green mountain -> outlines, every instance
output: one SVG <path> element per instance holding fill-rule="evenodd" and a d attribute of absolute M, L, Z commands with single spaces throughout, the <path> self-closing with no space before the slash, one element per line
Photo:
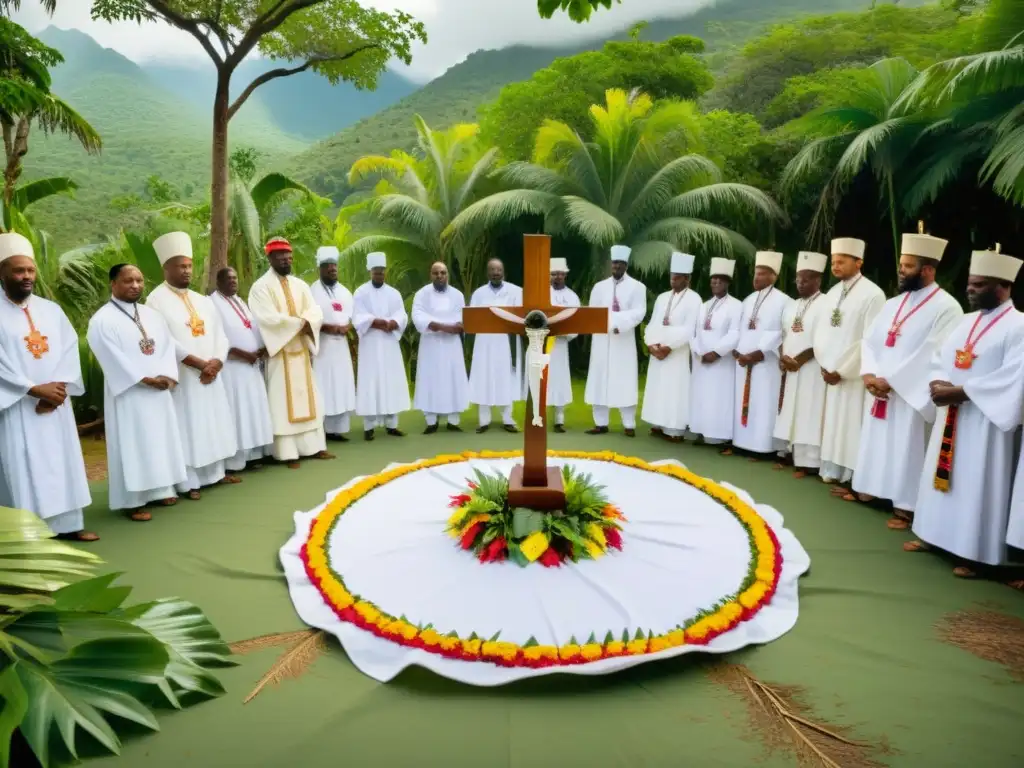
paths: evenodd
<path fill-rule="evenodd" d="M 111 198 L 143 192 L 146 179 L 154 174 L 182 190 L 188 199 L 201 199 L 209 185 L 210 111 L 188 102 L 160 86 L 136 64 L 110 49 L 105 49 L 84 33 L 49 27 L 38 37 L 64 54 L 66 62 L 53 71 L 53 91 L 80 112 L 101 134 L 104 144 L 101 155 L 88 157 L 78 144 L 62 136 L 45 137 L 37 133 L 30 140 L 30 150 L 25 159 L 25 180 L 54 175 L 70 176 L 80 187 L 74 198 L 55 197 L 36 205 L 30 210 L 38 225 L 52 234 L 58 247 L 64 248 L 116 234 L 118 228 L 132 218 L 110 206 Z M 265 105 L 258 103 L 232 121 L 232 143 L 256 147 L 267 155 L 268 162 L 279 162 L 307 146 L 305 142 L 283 132 L 268 117 Z"/>
<path fill-rule="evenodd" d="M 414 114 L 420 114 L 432 127 L 443 127 L 459 122 L 476 122 L 478 106 L 495 98 L 504 85 L 525 79 L 557 58 L 600 48 L 608 38 L 603 37 L 568 46 L 550 47 L 513 46 L 499 50 L 477 51 L 439 77 L 387 109 L 364 119 L 306 150 L 288 163 L 289 170 L 317 190 L 339 202 L 350 192 L 346 179 L 351 164 L 363 154 L 388 154 L 393 149 L 411 149 L 415 144 Z M 660 41 L 679 35 L 694 35 L 707 42 L 709 64 L 717 70 L 731 51 L 775 22 L 796 17 L 866 9 L 868 0 L 721 0 L 684 16 L 652 20 L 643 32 L 645 38 Z M 624 30 L 609 39 L 627 39 L 628 31 Z"/>

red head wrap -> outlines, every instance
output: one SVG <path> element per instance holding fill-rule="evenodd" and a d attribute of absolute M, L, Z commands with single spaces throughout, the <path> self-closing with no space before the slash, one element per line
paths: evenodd
<path fill-rule="evenodd" d="M 289 242 L 284 237 L 275 237 L 266 242 L 265 251 L 266 255 L 279 251 L 292 251 L 292 248 Z"/>

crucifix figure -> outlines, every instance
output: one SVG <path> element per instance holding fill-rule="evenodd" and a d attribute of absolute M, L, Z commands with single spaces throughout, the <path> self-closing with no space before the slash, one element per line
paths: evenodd
<path fill-rule="evenodd" d="M 530 397 L 527 402 L 524 436 L 524 463 L 513 468 L 509 482 L 509 504 L 513 507 L 524 507 L 537 510 L 557 510 L 564 507 L 565 497 L 560 471 L 546 464 L 547 433 L 543 418 L 546 406 L 547 364 L 549 356 L 544 353 L 544 342 L 547 335 L 602 334 L 608 333 L 609 317 L 607 308 L 559 308 L 551 306 L 550 283 L 550 237 L 543 235 L 525 235 L 524 240 L 524 266 L 523 307 L 468 307 L 463 310 L 463 325 L 466 333 L 525 334 L 529 341 L 526 357 L 530 386 Z"/>

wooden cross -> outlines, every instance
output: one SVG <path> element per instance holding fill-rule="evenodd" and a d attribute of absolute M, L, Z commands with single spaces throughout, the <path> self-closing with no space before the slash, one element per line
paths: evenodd
<path fill-rule="evenodd" d="M 565 497 L 561 474 L 557 468 L 547 466 L 547 428 L 532 425 L 533 407 L 538 408 L 540 414 L 545 414 L 548 372 L 546 368 L 543 375 L 540 403 L 535 403 L 528 397 L 526 409 L 523 464 L 514 467 L 509 480 L 509 506 L 548 511 L 564 509 Z M 545 235 L 524 235 L 524 306 L 498 308 L 524 319 L 531 310 L 541 310 L 549 319 L 565 308 L 551 306 L 550 281 L 550 237 Z M 591 334 L 608 334 L 610 311 L 606 308 L 581 308 L 571 316 L 549 327 L 550 335 Z M 487 333 L 525 335 L 525 326 L 499 317 L 488 307 L 466 307 L 463 311 L 463 325 L 466 333 L 481 334 Z"/>

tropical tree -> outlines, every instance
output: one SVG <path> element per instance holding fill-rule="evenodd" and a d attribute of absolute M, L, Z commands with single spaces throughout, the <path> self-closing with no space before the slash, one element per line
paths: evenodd
<path fill-rule="evenodd" d="M 443 234 L 457 243 L 470 243 L 494 228 L 525 215 L 543 215 L 546 233 L 580 240 L 589 246 L 590 258 L 583 271 L 592 278 L 604 272 L 609 246 L 621 242 L 634 247 L 631 264 L 647 273 L 666 272 L 669 252 L 674 248 L 724 254 L 754 251 L 749 240 L 730 226 L 784 222 L 784 212 L 764 193 L 748 185 L 722 181 L 720 169 L 710 160 L 691 151 L 700 146 L 698 109 L 691 102 L 669 102 L 656 107 L 648 95 L 612 89 L 606 92 L 605 104 L 591 106 L 592 134 L 589 142 L 563 122 L 546 121 L 537 134 L 533 163 L 514 162 L 496 172 L 507 188 L 468 207 L 454 218 Z"/>
<path fill-rule="evenodd" d="M 108 20 L 162 21 L 187 33 L 197 40 L 216 68 L 217 82 L 213 106 L 210 253 L 210 275 L 228 265 L 230 232 L 229 122 L 255 91 L 267 82 L 309 71 L 316 72 L 334 83 L 344 80 L 360 88 L 374 88 L 389 59 L 395 57 L 409 64 L 413 41 L 426 41 L 424 26 L 402 11 L 386 12 L 364 7 L 356 0 L 276 0 L 272 3 L 249 0 L 92 0 L 92 17 Z M 258 75 L 232 99 L 232 76 L 246 58 L 256 52 L 286 64 Z"/>
<path fill-rule="evenodd" d="M 601 7 L 609 9 L 615 4 L 619 4 L 623 0 L 538 0 L 538 11 L 543 18 L 551 18 L 557 11 L 566 11 L 570 19 L 578 23 L 587 22 L 593 12 Z"/>
<path fill-rule="evenodd" d="M 383 250 L 403 261 L 405 270 L 422 284 L 429 278 L 429 265 L 435 261 L 444 261 L 453 271 L 460 286 L 474 286 L 483 276 L 483 252 L 478 243 L 455 243 L 442 237 L 445 227 L 482 196 L 496 162 L 497 149 L 482 147 L 478 140 L 478 125 L 460 124 L 443 131 L 432 130 L 418 114 L 415 119 L 419 153 L 415 157 L 399 150 L 388 156 L 365 156 L 354 163 L 349 173 L 349 184 L 356 185 L 373 179 L 378 182 L 371 196 L 348 209 L 349 217 L 362 214 L 370 231 L 344 248 L 345 259 L 357 262 L 370 251 Z"/>

